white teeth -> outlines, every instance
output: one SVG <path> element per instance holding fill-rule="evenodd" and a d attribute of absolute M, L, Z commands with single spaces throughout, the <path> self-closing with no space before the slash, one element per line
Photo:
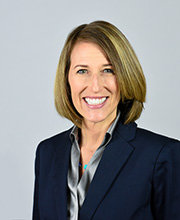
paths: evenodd
<path fill-rule="evenodd" d="M 88 104 L 92 105 L 96 105 L 101 104 L 107 99 L 105 96 L 104 98 L 98 99 L 92 98 L 94 99 L 89 98 L 85 98 L 85 100 Z"/>

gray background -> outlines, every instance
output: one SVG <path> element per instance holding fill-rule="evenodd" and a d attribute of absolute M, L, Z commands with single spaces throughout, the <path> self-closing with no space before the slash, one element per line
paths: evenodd
<path fill-rule="evenodd" d="M 171 137 L 180 138 L 179 127 L 180 118 L 179 113 L 180 108 L 179 99 L 180 64 L 179 66 L 180 36 L 179 24 L 180 20 L 180 5 L 179 0 L 117 0 L 101 1 L 93 0 L 89 1 L 27 0 L 5 0 L 0 2 L 0 72 L 1 76 L 0 87 L 0 100 L 1 104 L 0 113 L 0 138 L 1 142 L 0 149 L 0 220 L 19 219 L 31 220 L 32 201 L 34 178 L 34 158 L 36 146 L 41 140 L 60 132 L 72 126 L 70 122 L 59 117 L 55 110 L 53 98 L 53 90 L 55 74 L 60 52 L 67 35 L 75 26 L 96 20 L 103 19 L 113 23 L 126 35 L 134 48 L 142 65 L 147 81 L 147 101 L 141 119 L 137 121 L 140 126 Z"/>

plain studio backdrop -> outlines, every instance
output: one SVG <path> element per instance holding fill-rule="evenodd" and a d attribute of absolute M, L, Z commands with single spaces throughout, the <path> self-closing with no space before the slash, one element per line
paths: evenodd
<path fill-rule="evenodd" d="M 179 0 L 122 0 L 99 1 L 95 0 L 88 1 L 34 0 L 0 0 L 0 27 L 1 31 L 0 38 L 0 72 L 1 76 L 0 85 L 0 100 L 1 104 L 0 111 L 0 138 L 1 142 L 0 149 L 0 220 L 7 220 L 31 219 L 34 181 L 34 165 L 35 151 L 39 142 L 70 127 L 72 123 L 62 118 L 57 114 L 54 106 L 53 89 L 56 70 L 61 49 L 68 33 L 76 26 L 96 20 L 105 20 L 114 24 L 126 35 L 133 47 L 142 65 L 147 82 L 147 99 L 142 116 L 137 122 L 139 126 L 167 136 L 179 139 L 180 109 L 179 95 L 180 75 L 179 55 L 180 49 L 180 12 L 180 5 Z"/>

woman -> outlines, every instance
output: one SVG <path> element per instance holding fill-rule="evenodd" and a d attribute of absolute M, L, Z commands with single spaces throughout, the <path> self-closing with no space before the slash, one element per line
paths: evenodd
<path fill-rule="evenodd" d="M 142 69 L 132 48 L 125 36 L 112 24 L 102 21 L 96 21 L 91 23 L 79 26 L 70 33 L 66 41 L 60 57 L 55 83 L 55 102 L 56 108 L 60 115 L 69 119 L 74 123 L 73 128 L 43 141 L 39 145 L 36 153 L 35 172 L 36 176 L 35 181 L 33 219 L 63 220 L 67 219 L 74 220 L 102 220 L 114 220 L 118 219 L 127 220 L 180 220 L 180 145 L 178 140 L 171 139 L 137 127 L 135 121 L 141 114 L 146 93 L 146 84 Z"/>

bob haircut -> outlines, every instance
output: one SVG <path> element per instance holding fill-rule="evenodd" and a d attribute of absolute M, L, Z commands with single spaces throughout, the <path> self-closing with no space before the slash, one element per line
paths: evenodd
<path fill-rule="evenodd" d="M 143 108 L 143 103 L 145 102 L 146 90 L 146 84 L 145 79 L 142 68 L 134 51 L 132 47 L 126 38 L 120 30 L 113 25 L 105 21 L 95 21 L 89 24 L 83 24 L 74 29 L 68 36 L 65 43 L 60 56 L 59 63 L 57 69 L 55 81 L 54 93 L 55 97 L 55 104 L 57 112 L 63 117 L 65 117 L 70 120 L 79 127 L 81 127 L 82 121 L 82 117 L 77 111 L 74 106 L 71 98 L 71 94 L 70 87 L 68 81 L 68 74 L 71 62 L 70 58 L 72 50 L 75 44 L 80 41 L 85 42 L 89 42 L 94 43 L 100 46 L 111 63 L 115 74 L 116 75 L 118 87 L 120 95 L 120 101 L 117 108 L 121 111 L 120 119 L 123 124 L 127 124 L 134 121 L 139 118 Z"/>

